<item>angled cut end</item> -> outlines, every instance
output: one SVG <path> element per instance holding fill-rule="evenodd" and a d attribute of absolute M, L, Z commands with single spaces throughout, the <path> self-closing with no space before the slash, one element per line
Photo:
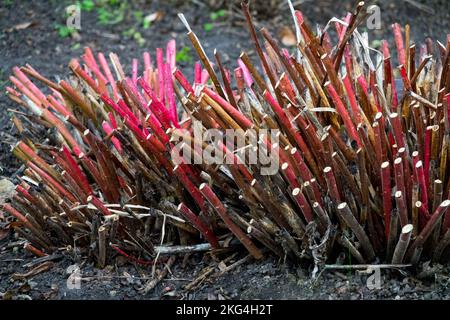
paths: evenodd
<path fill-rule="evenodd" d="M 411 224 L 406 224 L 402 229 L 402 234 L 407 234 L 411 232 L 412 232 L 413 228 L 413 225 Z"/>

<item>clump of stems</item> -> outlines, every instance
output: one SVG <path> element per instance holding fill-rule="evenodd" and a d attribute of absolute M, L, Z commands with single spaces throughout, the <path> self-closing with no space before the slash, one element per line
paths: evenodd
<path fill-rule="evenodd" d="M 291 56 L 265 28 L 258 37 L 247 3 L 242 3 L 250 40 L 256 48 L 256 58 L 243 51 L 233 69 L 223 63 L 219 51 L 211 61 L 184 15 L 179 15 L 200 61 L 195 64 L 194 78 L 191 82 L 175 64 L 176 44 L 172 39 L 165 50 L 158 48 L 153 62 L 149 52 L 144 53 L 142 62 L 133 59 L 132 74 L 128 75 L 116 54 L 94 53 L 87 47 L 81 60 L 73 59 L 70 63 L 71 77 L 55 83 L 28 65 L 14 68 L 7 95 L 26 112 L 17 112 L 13 120 L 22 137 L 12 151 L 26 166 L 16 185 L 17 194 L 2 208 L 14 221 L 13 228 L 28 241 L 25 249 L 40 257 L 66 246 L 77 247 L 104 267 L 114 255 L 120 254 L 135 262 L 147 265 L 160 254 L 155 245 L 209 243 L 207 247 L 216 252 L 231 237 L 258 260 L 268 251 L 295 260 L 317 258 L 317 236 L 325 244 L 321 259 L 325 262 L 336 251 L 349 252 L 359 262 L 417 263 L 421 257 L 433 257 L 435 262 L 443 259 L 449 242 L 450 216 L 450 169 L 450 36 L 445 44 L 437 43 L 440 55 L 435 57 L 430 43 L 417 55 L 409 33 L 405 43 L 400 25 L 394 24 L 395 47 L 384 41 L 382 53 L 369 51 L 357 28 L 363 19 L 364 3 L 360 2 L 352 13 L 347 13 L 345 25 L 335 22 L 337 37 L 334 41 L 326 29 L 315 34 L 298 10 L 294 13 L 299 30 L 296 48 Z M 251 163 L 241 150 L 263 150 L 265 159 L 279 158 L 277 171 L 270 175 L 261 175 L 264 162 Z M 226 144 L 211 138 L 200 142 L 195 139 L 195 132 L 205 133 L 214 128 L 223 138 L 231 128 L 238 138 Z M 199 162 L 188 161 L 187 154 L 193 157 L 206 153 L 212 157 Z M 217 154 L 224 154 L 223 163 L 211 161 Z M 278 131 L 276 136 L 260 134 L 264 130 Z M 238 151 L 238 139 L 244 141 L 245 147 Z M 390 56 L 390 49 L 397 51 L 397 60 Z M 181 146 L 182 152 L 174 156 L 173 149 Z"/>

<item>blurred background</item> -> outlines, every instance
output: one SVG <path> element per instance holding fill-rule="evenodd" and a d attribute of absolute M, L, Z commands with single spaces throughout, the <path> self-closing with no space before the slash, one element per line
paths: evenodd
<path fill-rule="evenodd" d="M 162 46 L 171 38 L 177 39 L 177 63 L 188 76 L 192 75 L 196 57 L 187 37 L 185 28 L 176 14 L 182 12 L 200 39 L 208 55 L 216 48 L 220 51 L 225 64 L 233 68 L 241 51 L 245 50 L 251 57 L 254 53 L 240 8 L 240 0 L 167 0 L 163 1 L 73 0 L 26 1 L 0 0 L 0 176 L 11 176 L 17 169 L 17 164 L 8 151 L 15 140 L 7 108 L 16 108 L 4 95 L 4 89 L 13 66 L 29 63 L 42 74 L 52 79 L 69 75 L 67 65 L 72 57 L 79 57 L 87 45 L 97 52 L 116 52 L 124 66 L 129 66 L 132 58 L 141 58 L 144 51 L 150 51 L 154 58 L 154 48 Z M 420 44 L 428 37 L 445 43 L 446 34 L 450 32 L 450 8 L 448 0 L 382 0 L 366 2 L 368 6 L 372 4 L 379 6 L 379 24 L 376 29 L 367 30 L 367 25 L 362 25 L 359 30 L 369 32 L 370 44 L 377 49 L 383 39 L 392 40 L 391 23 L 398 22 L 403 26 L 409 22 L 413 40 Z M 295 44 L 292 20 L 287 2 L 283 0 L 251 0 L 250 5 L 258 28 L 264 26 L 288 48 Z M 354 8 L 356 1 L 346 0 L 292 0 L 295 8 L 301 10 L 306 20 L 313 26 L 318 25 L 323 26 L 333 17 L 342 18 Z M 79 30 L 67 26 L 67 7 L 76 4 L 79 8 Z"/>

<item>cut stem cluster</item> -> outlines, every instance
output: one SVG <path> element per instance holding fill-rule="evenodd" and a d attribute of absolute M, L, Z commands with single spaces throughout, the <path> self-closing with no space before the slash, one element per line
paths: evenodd
<path fill-rule="evenodd" d="M 294 259 L 310 259 L 322 264 L 337 251 L 349 252 L 358 262 L 417 263 L 424 254 L 439 262 L 449 244 L 450 212 L 450 176 L 449 163 L 450 141 L 450 41 L 424 46 L 417 55 L 408 27 L 404 36 L 398 23 L 393 26 L 399 66 L 394 68 L 387 42 L 383 41 L 382 53 L 370 51 L 357 27 L 364 17 L 364 3 L 359 3 L 354 12 L 345 17 L 346 24 L 335 23 L 337 38 L 334 43 L 326 30 L 315 35 L 298 10 L 295 14 L 299 39 L 293 55 L 279 45 L 267 29 L 262 29 L 259 38 L 245 1 L 242 8 L 257 55 L 253 58 L 243 51 L 235 69 L 230 71 L 222 62 L 218 51 L 213 52 L 215 61 L 209 59 L 184 16 L 180 15 L 201 62 L 196 64 L 194 81 L 190 82 L 175 64 L 175 41 L 170 41 L 165 51 L 157 48 L 155 67 L 148 52 L 144 53 L 142 67 L 133 59 L 132 75 L 128 77 L 116 54 L 95 54 L 87 47 L 80 61 L 75 59 L 70 62 L 71 78 L 54 83 L 29 66 L 14 69 L 7 95 L 29 112 L 14 117 L 14 122 L 24 138 L 12 150 L 26 167 L 16 187 L 17 195 L 2 208 L 17 220 L 11 225 L 29 244 L 30 251 L 38 255 L 48 254 L 61 247 L 82 248 L 104 266 L 113 255 L 118 253 L 145 265 L 158 254 L 154 246 L 161 243 L 188 245 L 206 240 L 213 249 L 221 248 L 229 237 L 234 237 L 257 259 L 264 257 L 263 246 L 277 255 Z M 207 134 L 209 128 L 224 136 L 230 128 L 246 144 L 244 149 L 262 151 L 265 158 L 254 164 L 238 149 L 236 141 L 224 143 L 211 138 L 200 142 L 195 139 L 195 133 Z M 185 156 L 198 154 L 224 154 L 222 165 L 204 158 L 200 163 L 189 162 Z M 261 174 L 266 159 L 279 159 L 275 174 Z M 182 139 L 182 153 L 173 158 L 173 151 Z M 264 130 L 277 131 L 276 136 L 259 134 Z M 39 135 L 39 128 L 46 128 L 46 141 Z M 40 89 L 35 83 L 43 84 L 47 89 Z"/>

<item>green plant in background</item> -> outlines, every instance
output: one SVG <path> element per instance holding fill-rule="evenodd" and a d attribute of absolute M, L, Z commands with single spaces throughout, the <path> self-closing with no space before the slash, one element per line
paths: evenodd
<path fill-rule="evenodd" d="M 88 11 L 86 12 L 92 11 L 95 7 L 95 2 L 92 0 L 84 0 L 80 2 L 78 2 L 78 3 L 82 11 Z"/>
<path fill-rule="evenodd" d="M 133 12 L 133 15 L 135 19 L 137 24 L 143 26 L 141 27 L 145 30 L 149 28 L 151 24 L 151 20 L 149 16 L 144 16 L 144 12 L 140 10 L 137 10 Z"/>
<path fill-rule="evenodd" d="M 118 0 L 78 0 L 77 3 L 81 11 L 90 12 L 95 11 L 97 15 L 97 22 L 101 25 L 115 25 L 120 23 L 126 19 L 131 17 L 134 21 L 134 25 L 135 31 L 128 30 L 124 33 L 130 34 L 130 37 L 134 38 L 141 46 L 145 41 L 137 30 L 137 29 L 141 28 L 144 30 L 148 29 L 151 25 L 152 19 L 151 15 L 145 16 L 143 11 L 137 9 L 133 11 L 128 10 L 130 7 L 127 2 Z M 58 25 L 56 28 L 60 36 L 64 38 L 72 34 L 75 31 L 62 25 Z"/>
<path fill-rule="evenodd" d="M 13 0 L 2 0 L 2 5 L 7 8 L 11 7 L 14 2 Z"/>
<path fill-rule="evenodd" d="M 151 21 L 148 16 L 144 18 L 142 22 L 142 25 L 143 29 L 148 29 L 150 27 L 151 23 Z"/>
<path fill-rule="evenodd" d="M 204 30 L 207 32 L 211 31 L 213 28 L 214 27 L 212 23 L 205 23 L 203 26 Z"/>
<path fill-rule="evenodd" d="M 210 16 L 211 20 L 213 21 L 218 20 L 218 19 L 226 16 L 226 10 L 222 9 L 223 10 L 219 10 L 211 13 Z"/>
<path fill-rule="evenodd" d="M 76 44 L 72 45 L 70 49 L 73 51 L 74 51 L 80 48 L 81 46 L 81 44 L 79 43 L 74 43 Z"/>
<path fill-rule="evenodd" d="M 193 60 L 192 56 L 190 52 L 190 48 L 188 47 L 184 47 L 176 53 L 176 61 L 180 63 L 180 62 L 191 63 Z"/>
<path fill-rule="evenodd" d="M 119 2 L 108 0 L 107 2 L 102 4 L 97 10 L 98 20 L 100 24 L 105 25 L 112 25 L 117 24 L 123 21 L 125 16 L 125 12 L 127 5 L 126 1 L 119 4 Z"/>
<path fill-rule="evenodd" d="M 210 14 L 210 19 L 212 22 L 210 22 L 204 24 L 203 27 L 204 31 L 208 32 L 212 30 L 213 30 L 214 26 L 213 22 L 219 20 L 221 18 L 225 17 L 226 15 L 226 10 L 222 10 L 215 11 Z"/>
<path fill-rule="evenodd" d="M 74 28 L 66 26 L 67 25 L 57 24 L 55 26 L 56 31 L 57 30 L 59 37 L 64 38 L 71 36 L 76 30 Z"/>
<path fill-rule="evenodd" d="M 135 29 L 135 28 L 132 27 L 127 30 L 123 32 L 122 33 L 123 36 L 126 37 L 134 39 L 141 48 L 145 43 L 145 39 L 142 36 L 140 32 Z"/>
<path fill-rule="evenodd" d="M 54 27 L 54 28 L 57 32 L 60 38 L 66 38 L 70 36 L 77 31 L 76 30 L 76 29 L 72 27 L 68 27 L 66 24 L 56 23 L 55 22 Z M 92 2 L 93 5 L 96 5 L 91 1 L 93 0 L 83 0 L 81 3 L 77 1 L 77 5 L 82 9 L 84 5 L 84 9 L 81 10 L 88 10 L 89 5 L 88 2 Z M 65 22 L 68 17 L 68 14 L 65 10 L 64 13 L 63 18 Z"/>
<path fill-rule="evenodd" d="M 144 19 L 144 15 L 143 11 L 139 10 L 135 10 L 133 13 L 133 15 L 135 19 L 138 23 L 142 23 Z"/>

